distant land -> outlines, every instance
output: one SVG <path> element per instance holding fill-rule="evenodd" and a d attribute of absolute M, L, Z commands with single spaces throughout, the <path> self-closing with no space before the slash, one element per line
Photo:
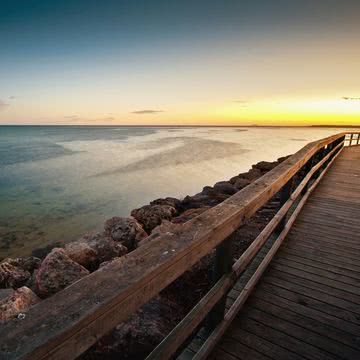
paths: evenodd
<path fill-rule="evenodd" d="M 128 124 L 99 124 L 95 125 L 87 124 L 71 124 L 73 125 L 65 124 L 0 124 L 0 127 L 115 127 L 138 128 L 148 127 L 155 128 L 310 128 L 314 127 L 319 128 L 360 128 L 360 124 L 356 125 L 291 125 L 255 125 L 257 124 L 249 125 L 174 125 L 162 125 L 144 124 L 140 125 Z"/>
<path fill-rule="evenodd" d="M 309 127 L 314 127 L 331 128 L 358 128 L 360 127 L 360 123 L 359 125 L 312 125 Z"/>

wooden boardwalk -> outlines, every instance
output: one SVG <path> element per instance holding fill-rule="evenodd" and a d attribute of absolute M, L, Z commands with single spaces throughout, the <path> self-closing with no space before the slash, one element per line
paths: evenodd
<path fill-rule="evenodd" d="M 360 146 L 344 148 L 328 172 L 308 200 L 287 237 L 254 291 L 213 352 L 211 357 L 218 360 L 303 359 L 315 360 L 342 359 L 360 359 Z M 232 303 L 238 292 L 236 287 L 229 293 L 228 306 Z"/>
<path fill-rule="evenodd" d="M 144 244 L 118 261 L 114 261 L 28 309 L 24 318 L 15 318 L 0 326 L 0 360 L 74 360 L 118 325 L 128 319 L 141 307 L 196 264 L 203 257 L 214 252 L 213 285 L 203 297 L 148 356 L 146 360 L 170 360 L 179 354 L 179 359 L 204 360 L 209 357 L 226 360 L 247 359 L 306 359 L 311 360 L 330 359 L 360 359 L 360 145 L 360 132 L 342 132 L 310 143 L 258 179 L 224 201 L 183 224 L 174 226 L 169 231 L 151 234 Z M 278 193 L 281 206 L 243 254 L 234 262 L 231 235 Z"/>

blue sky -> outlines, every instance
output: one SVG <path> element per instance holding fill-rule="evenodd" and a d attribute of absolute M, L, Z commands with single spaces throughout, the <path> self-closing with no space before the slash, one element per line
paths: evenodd
<path fill-rule="evenodd" d="M 299 107 L 295 103 L 317 101 L 335 101 L 333 117 L 341 111 L 348 113 L 351 121 L 359 114 L 352 103 L 344 101 L 339 105 L 337 101 L 345 96 L 354 98 L 358 96 L 359 85 L 354 77 L 358 71 L 358 52 L 360 1 L 307 0 L 247 1 L 97 1 L 91 0 L 65 1 L 2 1 L 0 5 L 0 123 L 66 123 L 71 122 L 128 123 L 247 123 L 260 120 L 278 122 L 283 122 L 288 113 Z M 244 105 L 234 109 L 234 102 L 240 99 Z M 329 113 L 321 111 L 314 114 L 323 116 Z M 285 107 L 275 108 L 282 100 Z M 300 112 L 306 117 L 310 110 Z"/>

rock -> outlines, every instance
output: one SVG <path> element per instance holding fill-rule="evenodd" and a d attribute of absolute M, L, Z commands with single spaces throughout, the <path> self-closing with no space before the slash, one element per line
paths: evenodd
<path fill-rule="evenodd" d="M 214 190 L 215 190 L 221 193 L 231 195 L 235 194 L 238 191 L 236 187 L 230 183 L 226 181 L 219 181 L 221 182 L 217 182 L 214 186 Z"/>
<path fill-rule="evenodd" d="M 119 242 L 126 247 L 130 251 L 134 250 L 137 246 L 139 242 L 149 235 L 144 231 L 143 227 L 139 224 L 137 220 L 133 218 L 115 217 L 107 220 L 105 224 L 105 234 L 115 241 Z"/>
<path fill-rule="evenodd" d="M 88 243 L 86 240 L 81 239 L 76 241 L 66 244 L 65 249 L 66 254 L 70 259 L 83 266 L 89 270 L 95 269 L 97 264 L 99 263 L 96 252 Z"/>
<path fill-rule="evenodd" d="M 0 267 L 0 288 L 8 288 L 10 287 L 15 289 L 25 285 L 31 276 L 30 272 L 19 267 L 11 264 L 11 259 L 6 259 L 1 262 Z"/>
<path fill-rule="evenodd" d="M 177 212 L 175 208 L 171 206 L 167 205 L 146 205 L 138 209 L 134 209 L 130 214 L 141 223 L 147 233 L 151 233 L 151 232 L 156 226 L 161 224 L 162 220 L 171 220 L 171 218 L 175 216 Z"/>
<path fill-rule="evenodd" d="M 55 248 L 46 256 L 36 274 L 35 279 L 35 289 L 38 296 L 45 298 L 59 291 L 90 273 L 89 271 L 66 255 L 65 249 Z"/>
<path fill-rule="evenodd" d="M 33 256 L 28 257 L 10 258 L 3 260 L 13 265 L 22 269 L 30 272 L 31 273 L 40 266 L 41 262 L 41 259 Z"/>
<path fill-rule="evenodd" d="M 169 232 L 173 233 L 176 227 L 180 226 L 179 225 L 174 223 L 167 220 L 163 220 L 161 224 L 154 228 L 152 232 L 152 235 L 157 234 Z M 141 242 L 141 245 L 145 244 L 148 241 L 144 240 L 146 241 Z"/>
<path fill-rule="evenodd" d="M 174 207 L 176 209 L 177 209 L 181 202 L 180 200 L 172 197 L 166 197 L 168 198 L 163 198 L 157 199 L 153 201 L 150 202 L 150 205 L 166 205 Z"/>
<path fill-rule="evenodd" d="M 262 176 L 262 172 L 258 169 L 257 168 L 253 168 L 248 171 L 249 172 L 239 174 L 238 177 L 241 178 L 246 179 L 250 181 L 253 181 L 261 177 Z"/>
<path fill-rule="evenodd" d="M 52 249 L 56 248 L 61 247 L 64 245 L 59 242 L 54 242 L 56 243 L 52 243 L 43 247 L 36 248 L 33 250 L 32 251 L 32 256 L 42 259 L 43 259 L 50 253 Z"/>
<path fill-rule="evenodd" d="M 209 186 L 205 186 L 200 194 L 211 195 L 215 193 L 216 192 L 213 187 Z"/>
<path fill-rule="evenodd" d="M 209 207 L 211 206 L 203 206 L 205 207 L 192 209 L 187 210 L 180 215 L 172 219 L 172 223 L 184 223 L 201 214 L 205 211 L 211 208 Z"/>
<path fill-rule="evenodd" d="M 32 278 L 32 273 L 40 266 L 41 260 L 38 258 L 30 256 L 32 257 L 7 258 L 2 261 L 0 265 L 0 288 L 4 288 L 11 287 L 15 289 L 20 287 L 24 285 L 30 286 Z"/>
<path fill-rule="evenodd" d="M 25 286 L 24 286 L 14 291 L 10 291 L 6 297 L 0 297 L 0 320 L 1 322 L 9 320 L 13 318 L 20 313 L 27 311 L 29 307 L 35 304 L 40 301 L 40 300 L 32 290 Z"/>
<path fill-rule="evenodd" d="M 172 234 L 176 233 L 181 229 L 182 231 L 182 225 L 180 224 L 171 222 L 167 220 L 163 220 L 162 223 L 153 229 L 151 235 L 139 243 L 139 247 L 143 246 L 147 244 L 161 235 L 165 233 L 172 233 Z"/>
<path fill-rule="evenodd" d="M 237 175 L 233 177 L 229 180 L 229 184 L 230 183 L 234 185 L 237 179 L 238 181 L 239 177 L 238 175 Z"/>
<path fill-rule="evenodd" d="M 238 178 L 235 183 L 234 186 L 239 190 L 243 189 L 244 188 L 250 184 L 251 184 L 251 181 L 247 179 L 242 178 Z"/>
<path fill-rule="evenodd" d="M 113 359 L 118 358 L 121 353 L 121 359 L 126 360 L 136 360 L 145 359 L 150 352 L 154 349 L 176 324 L 180 319 L 174 319 L 173 313 L 177 311 L 169 304 L 164 301 L 159 296 L 147 303 L 143 306 L 128 320 L 120 324 L 111 332 L 105 336 L 99 341 L 83 355 L 83 359 Z"/>
<path fill-rule="evenodd" d="M 15 290 L 11 288 L 8 288 L 4 289 L 0 289 L 0 302 L 4 299 L 12 295 L 15 291 Z"/>
<path fill-rule="evenodd" d="M 187 196 L 182 200 L 181 205 L 181 211 L 185 211 L 189 209 L 202 208 L 206 206 L 213 207 L 225 200 L 229 197 L 229 195 L 217 192 L 212 187 L 206 187 L 202 193 L 199 193 L 193 196 Z"/>
<path fill-rule="evenodd" d="M 83 266 L 91 271 L 96 270 L 100 263 L 110 260 L 116 257 L 124 255 L 128 252 L 127 248 L 120 243 L 113 240 L 104 234 L 98 233 L 94 234 L 90 233 L 84 235 L 76 241 L 68 244 L 65 247 L 65 253 L 70 259 Z"/>
<path fill-rule="evenodd" d="M 273 162 L 262 161 L 252 166 L 253 168 L 258 169 L 263 172 L 267 172 L 271 170 L 277 166 L 278 164 L 278 162 L 277 161 Z"/>
<path fill-rule="evenodd" d="M 102 262 L 99 266 L 99 270 L 103 269 L 106 266 L 110 264 L 112 264 L 116 262 L 121 262 L 125 260 L 125 257 L 123 256 L 119 257 L 116 257 L 110 260 Z"/>
<path fill-rule="evenodd" d="M 288 156 L 281 157 L 277 159 L 277 162 L 280 163 L 286 160 L 291 156 L 293 155 L 286 155 Z"/>

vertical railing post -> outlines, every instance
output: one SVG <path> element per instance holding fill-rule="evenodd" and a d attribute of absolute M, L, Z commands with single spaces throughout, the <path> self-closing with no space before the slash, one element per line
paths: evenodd
<path fill-rule="evenodd" d="M 327 154 L 331 152 L 335 146 L 335 141 L 333 142 L 329 144 L 328 143 L 327 150 Z"/>
<path fill-rule="evenodd" d="M 281 208 L 291 195 L 293 183 L 293 176 L 283 187 L 280 192 L 280 201 L 279 208 Z M 287 220 L 287 216 L 284 216 L 284 217 L 279 223 L 275 230 L 275 233 L 279 234 L 284 228 Z"/>
<path fill-rule="evenodd" d="M 307 176 L 307 175 L 311 169 L 312 169 L 314 160 L 314 156 L 312 156 L 308 161 L 305 166 L 304 169 L 304 173 L 305 171 L 304 177 Z M 309 185 L 309 184 L 310 179 L 307 184 L 306 184 L 301 192 L 301 195 L 303 195 L 307 192 Z"/>
<path fill-rule="evenodd" d="M 314 156 L 313 166 L 314 165 L 315 165 L 325 156 L 326 156 L 324 147 L 323 149 L 322 147 Z M 317 178 L 320 174 L 322 170 L 321 166 L 315 173 L 314 172 L 313 178 Z"/>
<path fill-rule="evenodd" d="M 213 266 L 211 276 L 214 284 L 224 275 L 232 271 L 233 259 L 233 254 L 232 250 L 233 240 L 231 236 L 226 239 L 218 246 L 216 248 L 216 252 Z M 212 332 L 217 325 L 223 320 L 225 312 L 226 302 L 226 294 L 214 307 L 207 317 L 206 326 L 208 333 Z"/>
<path fill-rule="evenodd" d="M 350 135 L 349 146 L 352 146 L 353 134 L 352 132 Z"/>
<path fill-rule="evenodd" d="M 336 145 L 341 144 L 339 143 L 343 142 L 343 146 L 344 148 L 345 144 L 346 135 L 343 136 L 337 141 Z"/>

